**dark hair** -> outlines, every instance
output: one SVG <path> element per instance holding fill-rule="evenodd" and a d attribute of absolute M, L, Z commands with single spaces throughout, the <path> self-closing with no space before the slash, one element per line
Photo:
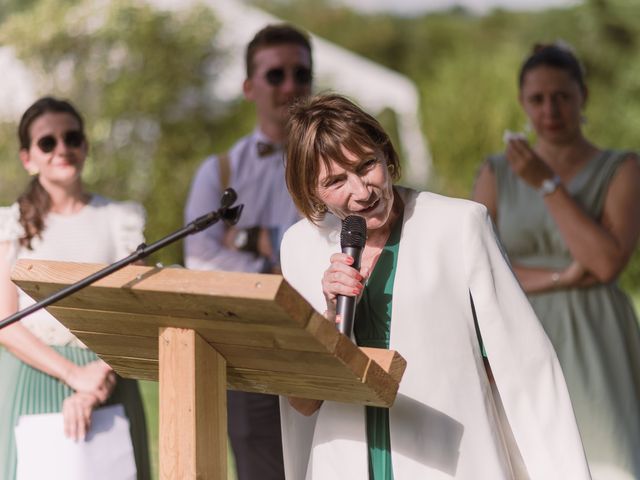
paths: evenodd
<path fill-rule="evenodd" d="M 584 78 L 584 70 L 578 59 L 569 47 L 556 44 L 535 44 L 530 55 L 524 62 L 521 67 L 519 75 L 519 87 L 522 88 L 525 76 L 529 71 L 541 66 L 546 66 L 563 70 L 567 72 L 578 84 L 583 92 L 586 91 L 586 84 Z"/>
<path fill-rule="evenodd" d="M 400 178 L 400 167 L 399 158 L 388 135 L 377 120 L 345 97 L 335 94 L 324 94 L 301 100 L 292 107 L 287 125 L 288 137 L 286 159 L 287 159 L 285 176 L 288 189 L 297 207 L 305 217 L 315 223 L 323 218 L 325 211 L 317 195 L 317 187 L 321 161 L 328 169 L 332 160 L 346 168 L 351 168 L 352 162 L 345 157 L 343 148 L 356 156 L 364 156 L 372 150 L 380 150 L 385 156 L 391 177 L 394 181 Z"/>
<path fill-rule="evenodd" d="M 17 202 L 19 206 L 20 216 L 19 221 L 24 230 L 24 236 L 19 239 L 21 245 L 31 249 L 31 242 L 33 238 L 40 235 L 44 228 L 44 220 L 51 207 L 51 199 L 48 193 L 41 184 L 37 176 L 35 176 L 22 194 L 18 197 Z M 39 99 L 30 106 L 22 116 L 18 128 L 18 137 L 21 150 L 30 150 L 32 139 L 30 133 L 31 126 L 36 119 L 46 113 L 67 113 L 73 116 L 79 124 L 80 131 L 84 131 L 84 122 L 78 111 L 67 101 L 47 96 Z"/>
<path fill-rule="evenodd" d="M 299 30 L 288 24 L 275 24 L 266 26 L 257 33 L 247 46 L 245 57 L 247 78 L 251 77 L 254 69 L 253 60 L 256 53 L 259 49 L 288 44 L 293 44 L 303 46 L 309 53 L 311 62 L 311 44 L 308 36 Z"/>

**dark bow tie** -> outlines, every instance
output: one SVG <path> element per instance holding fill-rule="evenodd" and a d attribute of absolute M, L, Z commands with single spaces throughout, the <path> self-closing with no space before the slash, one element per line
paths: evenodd
<path fill-rule="evenodd" d="M 263 157 L 268 156 L 272 154 L 277 151 L 278 147 L 275 145 L 271 143 L 259 141 L 257 143 L 257 150 L 259 157 Z"/>

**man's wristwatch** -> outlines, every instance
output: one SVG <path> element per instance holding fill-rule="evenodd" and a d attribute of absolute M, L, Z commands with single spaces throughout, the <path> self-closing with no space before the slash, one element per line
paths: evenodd
<path fill-rule="evenodd" d="M 561 178 L 557 175 L 553 176 L 555 177 L 544 179 L 540 187 L 538 188 L 538 192 L 543 196 L 549 195 L 555 191 L 561 183 Z"/>
<path fill-rule="evenodd" d="M 258 250 L 257 246 L 260 227 L 252 227 L 250 228 L 237 230 L 233 243 L 238 250 L 253 253 L 257 255 L 258 254 Z"/>

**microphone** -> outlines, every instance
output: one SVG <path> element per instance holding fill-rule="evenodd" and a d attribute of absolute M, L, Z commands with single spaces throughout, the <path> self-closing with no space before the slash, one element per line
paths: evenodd
<path fill-rule="evenodd" d="M 366 237 L 366 222 L 364 218 L 359 216 L 351 215 L 343 219 L 340 239 L 342 252 L 351 256 L 354 260 L 352 267 L 359 271 L 360 269 L 362 251 L 365 245 Z M 353 296 L 337 295 L 336 314 L 341 316 L 341 322 L 339 326 L 339 331 L 349 337 L 351 336 L 355 316 L 356 298 Z"/>

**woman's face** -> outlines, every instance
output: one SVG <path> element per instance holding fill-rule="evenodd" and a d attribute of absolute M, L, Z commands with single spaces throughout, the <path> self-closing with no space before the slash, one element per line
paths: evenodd
<path fill-rule="evenodd" d="M 554 143 L 567 143 L 581 135 L 581 114 L 585 99 L 585 93 L 579 84 L 566 70 L 547 66 L 538 66 L 527 72 L 524 77 L 520 93 L 520 102 L 539 138 Z"/>
<path fill-rule="evenodd" d="M 357 215 L 366 219 L 367 230 L 374 230 L 385 226 L 389 219 L 393 204 L 393 193 L 392 182 L 387 165 L 387 161 L 382 151 L 371 151 L 362 158 L 355 155 L 344 148 L 343 153 L 352 165 L 347 170 L 334 161 L 331 161 L 329 171 L 321 161 L 317 189 L 317 194 L 320 200 L 327 206 L 328 210 L 341 219 L 349 215 Z"/>
<path fill-rule="evenodd" d="M 87 143 L 76 118 L 68 113 L 61 113 L 47 112 L 35 119 L 31 125 L 29 130 L 31 141 L 29 148 L 20 150 L 20 157 L 25 168 L 29 173 L 38 173 L 40 180 L 44 185 L 51 184 L 62 186 L 70 186 L 79 181 L 87 153 Z"/>

